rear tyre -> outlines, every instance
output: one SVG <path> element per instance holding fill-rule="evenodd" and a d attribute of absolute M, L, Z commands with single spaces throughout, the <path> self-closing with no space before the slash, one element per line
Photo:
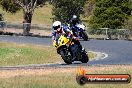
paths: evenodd
<path fill-rule="evenodd" d="M 88 55 L 84 52 L 83 51 L 82 56 L 81 62 L 83 63 L 87 63 L 89 60 Z"/>
<path fill-rule="evenodd" d="M 82 31 L 82 39 L 83 37 L 84 41 L 88 41 L 88 36 L 86 32 L 84 31 Z"/>

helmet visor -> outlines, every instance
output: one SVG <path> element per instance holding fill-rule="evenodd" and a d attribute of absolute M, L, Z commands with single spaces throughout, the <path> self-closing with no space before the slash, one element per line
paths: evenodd
<path fill-rule="evenodd" d="M 61 27 L 60 26 L 59 24 L 58 26 L 54 26 L 53 29 L 56 30 Z"/>

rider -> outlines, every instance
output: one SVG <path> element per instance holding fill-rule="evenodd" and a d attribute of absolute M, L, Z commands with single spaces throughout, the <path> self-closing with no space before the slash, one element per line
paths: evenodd
<path fill-rule="evenodd" d="M 77 37 L 73 36 L 72 32 L 70 31 L 68 26 L 62 26 L 60 21 L 55 21 L 53 24 L 52 30 L 53 28 L 52 37 L 53 42 L 54 40 L 57 41 L 60 35 L 65 35 L 67 38 L 72 40 L 75 44 L 79 45 L 79 46 L 82 50 L 82 47 Z"/>
<path fill-rule="evenodd" d="M 70 23 L 70 27 L 75 26 L 77 24 L 79 24 L 79 20 L 77 16 L 75 15 L 73 15 L 69 22 Z"/>
<path fill-rule="evenodd" d="M 64 35 L 68 38 L 70 39 L 72 36 L 71 37 L 72 33 L 68 28 L 67 26 L 62 26 L 60 21 L 55 21 L 52 26 L 53 31 L 52 29 L 53 33 L 52 31 L 52 40 L 56 40 L 57 42 L 57 38 L 58 39 L 60 35 Z"/>
<path fill-rule="evenodd" d="M 76 32 L 78 32 L 78 27 L 75 26 L 80 23 L 78 17 L 75 15 L 73 15 L 71 19 L 68 21 L 70 29 L 71 31 L 72 29 L 73 35 L 75 35 L 76 37 Z"/>

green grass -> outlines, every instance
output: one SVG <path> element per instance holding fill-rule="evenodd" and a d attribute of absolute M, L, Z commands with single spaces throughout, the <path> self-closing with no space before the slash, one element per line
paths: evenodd
<path fill-rule="evenodd" d="M 10 66 L 8 65 L 17 65 L 32 64 L 36 64 L 51 63 L 59 61 L 61 61 L 61 59 L 59 55 L 57 55 L 55 48 L 54 48 L 51 46 L 44 46 L 30 45 L 26 45 L 11 43 L 0 43 L 0 66 L 6 65 Z"/>
<path fill-rule="evenodd" d="M 126 84 L 86 84 L 83 86 L 78 85 L 76 81 L 76 71 L 75 73 L 76 68 L 69 69 L 65 68 L 63 68 L 63 70 L 58 68 L 59 69 L 55 69 L 55 71 L 51 69 L 49 69 L 45 70 L 45 72 L 50 70 L 54 72 L 52 73 L 47 74 L 43 75 L 39 75 L 41 76 L 36 75 L 37 73 L 33 74 L 35 75 L 26 76 L 22 76 L 22 75 L 9 78 L 1 78 L 0 81 L 0 88 L 83 88 L 81 87 L 86 88 L 132 88 L 132 83 Z M 132 66 L 127 68 L 127 66 L 118 66 L 113 68 L 112 66 L 110 67 L 88 67 L 84 69 L 86 70 L 88 74 L 130 74 L 131 76 L 132 72 Z M 67 70 L 64 72 L 62 72 L 65 69 L 66 69 Z M 40 72 L 42 71 L 41 69 Z M 66 71 L 67 71 L 68 71 L 67 73 Z"/>
<path fill-rule="evenodd" d="M 57 62 L 61 62 L 63 61 L 60 56 L 60 55 L 57 54 L 56 49 L 52 46 L 48 46 L 32 45 L 21 44 L 9 43 L 0 43 L 0 66 L 5 66 L 16 65 L 20 65 L 35 64 L 53 63 Z M 90 58 L 94 58 L 95 56 L 95 54 L 91 52 L 88 53 L 90 54 L 88 54 Z"/>

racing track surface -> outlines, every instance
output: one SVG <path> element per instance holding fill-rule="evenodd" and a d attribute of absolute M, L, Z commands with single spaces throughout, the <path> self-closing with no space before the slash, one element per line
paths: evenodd
<path fill-rule="evenodd" d="M 108 65 L 121 64 L 122 65 L 127 64 L 132 64 L 132 41 L 120 40 L 92 40 L 88 41 L 81 41 L 81 43 L 86 50 L 94 51 L 98 52 L 107 53 L 108 55 L 109 56 L 104 59 L 90 61 L 86 64 L 80 64 L 82 65 Z M 52 45 L 51 38 L 40 38 L 36 37 L 22 36 L 0 36 L 0 41 L 3 42 L 14 42 L 22 44 L 33 44 L 46 45 L 50 46 Z M 49 66 L 53 67 L 54 65 L 54 67 L 59 66 L 59 67 L 68 66 L 66 65 L 62 62 L 63 63 L 57 63 L 45 65 L 36 65 L 39 67 L 44 67 Z M 74 66 L 72 67 L 79 65 L 79 64 L 73 64 L 69 66 Z M 31 68 L 32 68 L 32 66 L 28 66 Z"/>

